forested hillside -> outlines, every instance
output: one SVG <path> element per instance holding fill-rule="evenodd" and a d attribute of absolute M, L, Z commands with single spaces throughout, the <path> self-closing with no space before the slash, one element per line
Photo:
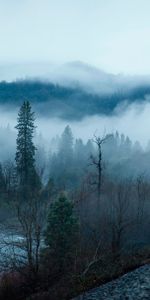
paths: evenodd
<path fill-rule="evenodd" d="M 0 84 L 0 104 L 5 104 L 16 106 L 20 105 L 22 101 L 30 99 L 31 103 L 37 106 L 38 111 L 45 116 L 55 116 L 60 117 L 66 119 L 71 119 L 73 120 L 80 119 L 87 116 L 103 114 L 108 115 L 115 113 L 117 108 L 122 105 L 126 105 L 136 102 L 140 102 L 149 101 L 148 95 L 150 94 L 150 85 L 144 85 L 128 90 L 118 90 L 114 93 L 110 94 L 105 93 L 99 94 L 87 93 L 80 88 L 76 87 L 74 88 L 68 87 L 64 87 L 59 85 L 55 85 L 51 83 L 46 83 L 38 81 L 17 81 L 12 83 L 2 82 Z"/>

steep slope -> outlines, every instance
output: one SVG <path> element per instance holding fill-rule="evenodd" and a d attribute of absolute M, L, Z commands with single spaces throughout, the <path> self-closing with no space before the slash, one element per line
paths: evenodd
<path fill-rule="evenodd" d="M 82 300 L 80 299 L 89 300 L 124 300 L 128 299 L 135 300 L 146 300 L 150 299 L 150 265 L 146 265 L 142 267 L 141 267 L 136 270 L 126 274 L 120 278 L 116 280 L 114 280 L 107 284 L 105 284 L 86 293 L 74 299 L 75 300 Z"/>

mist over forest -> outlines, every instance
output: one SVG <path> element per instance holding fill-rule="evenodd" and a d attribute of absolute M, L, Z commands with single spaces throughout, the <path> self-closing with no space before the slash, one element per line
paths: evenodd
<path fill-rule="evenodd" d="M 76 82 L 74 76 L 65 83 L 64 71 L 62 77 L 51 81 L 45 78 L 32 78 L 0 82 L 0 233 L 0 266 L 4 275 L 0 285 L 0 299 L 12 299 L 23 300 L 30 296 L 34 299 L 51 300 L 70 299 L 88 289 L 118 276 L 141 264 L 149 258 L 149 244 L 150 206 L 149 202 L 150 192 L 150 118 L 150 89 L 149 78 L 126 80 L 122 77 L 95 70 L 91 71 L 100 79 L 92 86 L 89 82 L 90 77 L 83 76 L 84 81 Z M 70 66 L 78 70 L 77 77 L 80 67 L 80 63 Z M 103 78 L 103 89 L 98 88 L 98 83 Z M 82 70 L 90 72 L 89 66 L 83 65 Z"/>
<path fill-rule="evenodd" d="M 1 77 L 7 80 L 0 82 L 0 106 L 1 110 L 0 117 L 0 125 L 6 127 L 9 123 L 13 130 L 15 125 L 15 121 L 19 107 L 23 101 L 29 100 L 32 104 L 38 119 L 38 129 L 44 136 L 49 131 L 48 140 L 57 134 L 61 134 L 64 127 L 68 124 L 72 127 L 75 137 L 80 137 L 87 140 L 97 131 L 102 134 L 104 131 L 108 133 L 118 131 L 127 135 L 131 138 L 134 143 L 137 139 L 145 148 L 149 140 L 149 132 L 150 92 L 150 81 L 149 76 L 129 76 L 109 74 L 81 62 L 76 62 L 56 67 L 49 65 L 29 65 L 20 67 L 20 74 L 25 73 L 17 80 L 17 72 L 15 66 L 1 68 Z M 11 70 L 14 73 L 9 82 L 7 74 L 11 74 Z M 44 70 L 41 72 L 42 66 Z M 139 126 L 135 126 L 138 122 Z"/>
<path fill-rule="evenodd" d="M 150 299 L 150 58 L 150 0 L 111 0 L 107 1 L 93 0 L 32 0 L 20 1 L 0 0 L 0 176 L 0 300 L 120 300 L 137 300 Z"/>
<path fill-rule="evenodd" d="M 102 136 L 104 134 L 112 134 L 115 136 L 116 132 L 123 134 L 131 140 L 133 150 L 136 144 L 140 144 L 139 148 L 143 154 L 149 152 L 149 142 L 150 138 L 149 131 L 150 121 L 149 117 L 150 111 L 150 80 L 149 76 L 125 76 L 120 74 L 116 75 L 110 74 L 82 62 L 74 62 L 58 66 L 50 64 L 33 64 L 5 66 L 1 66 L 1 77 L 7 79 L 0 82 L 0 111 L 1 161 L 5 160 L 15 153 L 15 145 L 16 131 L 14 128 L 16 124 L 17 113 L 20 106 L 24 101 L 30 101 L 36 114 L 36 135 L 42 135 L 44 146 L 46 150 L 50 149 L 51 140 L 61 135 L 64 129 L 68 125 L 71 127 L 74 138 L 74 144 L 76 139 L 82 139 L 85 144 L 95 133 Z M 10 147 L 5 146 L 5 137 Z M 7 74 L 11 74 L 9 79 Z"/>

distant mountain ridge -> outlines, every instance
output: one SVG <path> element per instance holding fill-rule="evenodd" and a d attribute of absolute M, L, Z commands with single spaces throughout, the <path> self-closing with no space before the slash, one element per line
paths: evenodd
<path fill-rule="evenodd" d="M 126 76 L 122 74 L 114 74 L 106 72 L 96 67 L 80 61 L 75 61 L 67 63 L 62 64 L 48 63 L 32 63 L 0 65 L 0 81 L 4 81 L 11 82 L 23 80 L 33 80 L 61 85 L 65 87 L 80 88 L 86 92 L 90 93 L 103 94 L 111 94 L 120 91 L 126 92 L 126 91 L 140 86 L 146 85 L 150 85 L 150 76 Z"/>

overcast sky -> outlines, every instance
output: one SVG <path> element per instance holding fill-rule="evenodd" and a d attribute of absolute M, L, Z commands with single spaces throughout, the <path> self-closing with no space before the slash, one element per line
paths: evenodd
<path fill-rule="evenodd" d="M 0 0 L 0 63 L 48 62 L 61 63 L 72 61 L 80 60 L 98 67 L 115 73 L 150 74 L 150 0 Z"/>

